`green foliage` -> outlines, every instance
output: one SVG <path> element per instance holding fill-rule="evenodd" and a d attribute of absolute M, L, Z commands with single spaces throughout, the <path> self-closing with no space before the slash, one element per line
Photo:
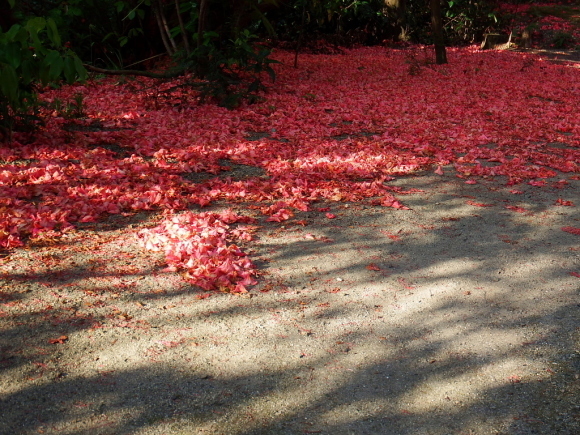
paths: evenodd
<path fill-rule="evenodd" d="M 103 42 L 107 41 L 110 37 L 114 37 L 118 42 L 119 48 L 125 47 L 130 41 L 140 37 L 144 37 L 144 31 L 142 26 L 143 22 L 147 15 L 145 7 L 149 7 L 151 4 L 151 0 L 143 0 L 134 6 L 129 1 L 118 1 L 114 3 L 117 13 L 122 22 L 130 22 L 128 26 L 124 26 L 122 32 L 116 31 L 110 32 L 103 38 Z"/>
<path fill-rule="evenodd" d="M 60 36 L 54 20 L 36 17 L 28 20 L 25 25 L 14 24 L 7 32 L 0 32 L 0 125 L 3 130 L 11 131 L 17 118 L 26 114 L 36 106 L 37 102 L 36 94 L 38 86 L 46 86 L 50 84 L 56 84 L 63 79 L 69 83 L 79 80 L 84 80 L 87 75 L 81 61 L 71 49 L 62 45 Z"/>
<path fill-rule="evenodd" d="M 404 1 L 388 0 L 298 0 L 287 2 L 275 19 L 279 33 L 285 39 L 298 39 L 298 32 L 302 30 L 308 39 L 323 37 L 341 44 L 355 43 L 372 44 L 379 43 L 388 37 L 424 43 L 432 43 L 430 10 L 429 2 L 408 0 Z M 471 43 L 482 38 L 483 34 L 498 23 L 499 18 L 496 13 L 497 0 L 443 0 L 442 5 L 445 35 L 448 43 Z M 302 18 L 304 14 L 306 18 L 303 26 Z"/>
<path fill-rule="evenodd" d="M 366 44 L 371 44 L 379 42 L 385 37 L 390 23 L 390 18 L 386 9 L 384 0 L 298 0 L 291 2 L 286 2 L 284 7 L 280 8 L 274 18 L 277 24 L 277 33 L 284 39 L 294 40 L 298 39 L 300 33 L 304 33 L 308 39 L 315 39 L 324 36 L 332 36 L 332 40 L 341 44 L 361 43 Z"/>
<path fill-rule="evenodd" d="M 443 0 L 441 7 L 446 44 L 453 45 L 469 44 L 482 40 L 484 34 L 495 28 L 500 28 L 505 20 L 497 13 L 497 0 Z M 424 2 L 418 2 L 408 1 L 404 22 L 406 26 L 406 31 L 412 41 L 429 44 L 433 42 L 431 31 L 431 15 L 428 5 Z"/>
<path fill-rule="evenodd" d="M 251 103 L 259 100 L 259 91 L 264 90 L 263 73 L 268 74 L 272 81 L 275 81 L 275 73 L 271 66 L 275 61 L 269 58 L 271 50 L 253 43 L 258 38 L 247 29 L 238 34 L 236 38 L 225 41 L 220 40 L 218 32 L 204 32 L 201 39 L 201 43 L 190 55 L 185 57 L 182 62 L 190 69 L 197 72 L 198 77 L 204 79 L 198 87 L 202 93 L 204 99 L 208 97 L 215 100 L 224 107 L 233 108 L 239 106 L 242 100 L 247 100 Z M 193 34 L 195 40 L 198 34 Z"/>
<path fill-rule="evenodd" d="M 401 24 L 404 27 L 401 29 L 404 36 L 404 40 L 407 41 L 427 43 L 432 43 L 431 26 L 431 16 L 429 6 L 427 1 L 422 1 L 418 2 L 414 1 L 409 1 L 405 8 Z"/>
<path fill-rule="evenodd" d="M 71 101 L 63 101 L 57 98 L 49 103 L 43 103 L 42 105 L 48 109 L 55 112 L 57 116 L 59 116 L 68 119 L 82 118 L 86 116 L 85 112 L 84 101 L 84 95 L 80 93 L 76 93 Z"/>
<path fill-rule="evenodd" d="M 139 56 L 144 55 L 151 51 L 150 37 L 156 34 L 148 35 L 147 22 L 151 15 L 150 10 L 150 0 L 69 0 L 65 2 L 58 0 L 16 2 L 16 16 L 22 20 L 26 20 L 31 16 L 40 16 L 53 19 L 60 30 L 64 41 L 74 41 L 74 51 L 86 61 L 92 64 L 107 67 L 121 68 L 128 63 L 135 61 Z"/>
<path fill-rule="evenodd" d="M 554 34 L 552 38 L 552 45 L 556 48 L 568 48 L 574 45 L 576 41 L 573 35 L 569 32 L 563 31 L 559 31 Z"/>
<path fill-rule="evenodd" d="M 48 0 L 17 3 L 17 14 L 20 19 L 33 15 L 47 16 L 63 30 L 63 40 L 74 40 L 76 52 L 89 63 L 96 66 L 118 69 L 154 56 L 165 49 L 173 58 L 176 69 L 193 71 L 203 80 L 200 88 L 204 97 L 217 100 L 220 104 L 234 108 L 244 99 L 255 101 L 260 90 L 264 89 L 263 73 L 274 76 L 268 49 L 258 44 L 258 33 L 273 35 L 275 29 L 262 10 L 264 6 L 277 7 L 279 0 L 264 0 L 208 1 L 209 12 L 202 26 L 201 37 L 198 41 L 200 1 L 180 0 L 177 4 L 173 1 L 135 0 Z M 159 36 L 164 35 L 168 40 L 168 45 Z M 183 45 L 187 40 L 189 47 Z"/>
<path fill-rule="evenodd" d="M 494 27 L 498 22 L 498 16 L 495 10 L 497 5 L 495 1 L 461 0 L 448 0 L 443 10 L 446 20 L 444 24 L 444 29 L 447 35 L 448 40 L 453 44 L 468 43 L 472 43 L 482 38 L 484 34 Z"/>

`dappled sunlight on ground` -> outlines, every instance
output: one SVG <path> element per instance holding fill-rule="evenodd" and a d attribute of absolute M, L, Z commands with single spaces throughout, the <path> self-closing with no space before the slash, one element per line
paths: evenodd
<path fill-rule="evenodd" d="M 54 119 L 26 145 L 0 149 L 1 243 L 10 248 L 0 260 L 0 406 L 7 417 L 0 421 L 1 433 L 125 434 L 200 433 L 222 434 L 375 433 L 444 435 L 450 433 L 576 433 L 580 423 L 577 400 L 580 372 L 578 349 L 579 255 L 579 177 L 578 71 L 518 53 L 484 53 L 471 48 L 451 50 L 449 66 L 423 65 L 419 75 L 409 75 L 408 52 L 375 48 L 348 51 L 345 56 L 300 56 L 299 69 L 289 68 L 290 53 L 280 53 L 279 82 L 266 96 L 268 100 L 233 111 L 192 103 L 130 83 L 122 84 L 106 79 L 46 96 L 84 91 L 89 119 L 77 121 L 82 128 L 60 130 L 63 119 Z M 143 249 L 144 234 L 171 239 L 158 253 Z M 181 251 L 177 234 L 186 234 L 184 242 L 203 234 L 205 247 L 197 257 L 195 242 Z M 199 269 L 226 252 L 221 275 Z M 252 260 L 242 272 L 233 265 L 238 258 Z M 98 119 L 102 130 L 87 128 Z M 243 281 L 251 274 L 257 286 Z"/>

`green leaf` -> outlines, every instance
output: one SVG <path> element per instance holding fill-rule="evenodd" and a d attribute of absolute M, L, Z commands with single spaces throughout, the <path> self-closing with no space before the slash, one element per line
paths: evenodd
<path fill-rule="evenodd" d="M 49 73 L 51 80 L 55 80 L 59 79 L 63 70 L 64 65 L 64 61 L 62 57 L 61 57 L 59 53 L 57 53 L 58 56 L 53 60 L 50 66 Z"/>
<path fill-rule="evenodd" d="M 5 45 L 3 54 L 0 50 L 1 57 L 0 55 L 0 60 L 10 65 L 16 70 L 20 65 L 22 60 L 22 52 L 23 48 L 18 42 L 12 42 Z"/>
<path fill-rule="evenodd" d="M 8 0 L 8 2 L 11 8 L 14 8 L 15 4 L 15 0 Z"/>
<path fill-rule="evenodd" d="M 80 16 L 82 15 L 82 11 L 80 8 L 72 6 L 69 6 L 68 11 L 68 15 L 75 16 Z"/>
<path fill-rule="evenodd" d="M 46 75 L 44 83 L 55 80 L 59 78 L 63 68 L 63 63 L 62 58 L 59 52 L 55 50 L 50 50 L 44 59 L 42 69 L 46 68 Z"/>
<path fill-rule="evenodd" d="M 34 61 L 32 59 L 23 61 L 20 67 L 20 81 L 22 86 L 28 86 L 34 80 L 33 78 L 35 74 L 33 72 L 35 69 Z"/>
<path fill-rule="evenodd" d="M 82 62 L 79 57 L 75 55 L 74 58 L 74 63 L 76 68 L 76 72 L 80 81 L 83 81 L 87 79 L 88 75 L 86 70 L 82 63 Z"/>
<path fill-rule="evenodd" d="M 26 34 L 26 32 L 22 32 L 21 35 L 18 35 L 18 34 L 22 28 L 19 24 L 14 24 L 4 35 L 7 40 L 22 40 L 16 36 L 20 36 L 23 34 Z"/>
<path fill-rule="evenodd" d="M 61 40 L 56 24 L 52 18 L 48 18 L 47 23 L 47 30 L 48 36 L 51 41 L 55 46 L 60 47 L 61 45 Z"/>
<path fill-rule="evenodd" d="M 46 21 L 44 18 L 40 17 L 36 17 L 31 19 L 30 19 L 27 23 L 25 27 L 31 34 L 35 34 L 37 35 L 40 31 L 44 29 L 46 25 Z"/>
<path fill-rule="evenodd" d="M 77 74 L 75 62 L 75 60 L 73 56 L 67 56 L 64 60 L 63 70 L 65 79 L 69 84 L 73 83 L 75 81 Z"/>
<path fill-rule="evenodd" d="M 276 74 L 274 70 L 270 67 L 269 66 L 265 68 L 265 70 L 270 77 L 271 81 L 274 82 L 275 82 L 276 78 Z"/>
<path fill-rule="evenodd" d="M 48 63 L 44 62 L 39 65 L 39 67 L 37 71 L 37 77 L 41 84 L 46 85 L 51 81 L 50 74 L 50 66 Z"/>
<path fill-rule="evenodd" d="M 24 29 L 23 27 L 19 27 L 18 31 L 15 35 L 13 40 L 18 42 L 22 45 L 27 47 L 30 45 L 28 44 L 29 38 L 29 32 Z"/>
<path fill-rule="evenodd" d="M 121 1 L 119 1 L 115 3 L 115 6 L 118 13 L 119 13 L 123 10 L 125 6 L 125 2 Z"/>
<path fill-rule="evenodd" d="M 104 36 L 102 40 L 102 42 L 105 42 L 106 41 L 111 37 L 115 36 L 115 33 L 114 32 L 110 32 Z"/>
<path fill-rule="evenodd" d="M 31 44 L 37 52 L 36 54 L 45 55 L 47 52 L 39 37 L 39 33 L 45 28 L 46 24 L 46 20 L 40 17 L 36 17 L 29 20 L 24 28 L 27 32 L 28 30 L 29 38 L 32 42 Z"/>
<path fill-rule="evenodd" d="M 266 29 L 266 30 L 270 36 L 275 36 L 276 32 L 272 24 L 256 5 L 257 4 L 251 3 L 250 5 L 254 11 L 254 12 L 259 18 L 262 23 Z"/>
<path fill-rule="evenodd" d="M 127 36 L 129 38 L 131 38 L 137 36 L 143 35 L 143 29 L 138 27 L 137 28 L 133 28 L 129 29 Z"/>
<path fill-rule="evenodd" d="M 9 104 L 13 105 L 18 102 L 18 77 L 14 68 L 9 65 L 5 65 L 0 71 L 0 91 L 9 103 Z"/>

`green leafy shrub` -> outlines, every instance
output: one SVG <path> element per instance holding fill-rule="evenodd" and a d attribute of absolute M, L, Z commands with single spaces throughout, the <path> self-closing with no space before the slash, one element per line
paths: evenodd
<path fill-rule="evenodd" d="M 149 56 L 154 49 L 154 40 L 159 31 L 152 25 L 151 0 L 69 0 L 65 1 L 57 0 L 45 0 L 43 1 L 25 1 L 15 2 L 15 16 L 21 21 L 25 21 L 30 17 L 39 16 L 53 19 L 61 33 L 63 40 L 74 41 L 74 50 L 83 60 L 95 66 L 121 68 Z"/>
<path fill-rule="evenodd" d="M 64 101 L 58 98 L 56 98 L 52 101 L 48 103 L 43 103 L 42 105 L 47 108 L 47 109 L 56 113 L 56 115 L 64 118 L 69 119 L 81 118 L 86 116 L 84 102 L 84 95 L 80 93 L 76 93 L 73 97 L 73 99 L 68 101 Z"/>
<path fill-rule="evenodd" d="M 554 34 L 552 38 L 551 44 L 556 48 L 567 48 L 573 46 L 576 41 L 573 35 L 569 32 L 563 31 L 559 31 Z"/>
<path fill-rule="evenodd" d="M 276 30 L 281 40 L 296 41 L 302 33 L 307 43 L 321 38 L 342 45 L 347 45 L 359 43 L 372 45 L 380 42 L 390 34 L 392 21 L 385 4 L 385 0 L 299 0 L 292 2 L 280 2 L 281 7 L 271 15 L 273 20 L 276 24 Z"/>
<path fill-rule="evenodd" d="M 444 14 L 445 18 L 444 27 L 448 41 L 454 44 L 471 43 L 482 39 L 483 35 L 498 24 L 499 18 L 497 11 L 497 3 L 493 1 L 463 0 L 448 0 L 444 5 Z"/>
<path fill-rule="evenodd" d="M 275 73 L 271 65 L 277 61 L 269 58 L 271 50 L 255 44 L 257 36 L 251 33 L 247 28 L 237 34 L 237 38 L 224 41 L 219 39 L 219 34 L 215 32 L 204 32 L 201 44 L 182 60 L 185 66 L 197 73 L 197 77 L 203 79 L 198 87 L 202 93 L 202 97 L 214 99 L 222 106 L 232 108 L 239 106 L 242 100 L 246 100 L 251 103 L 259 100 L 259 92 L 265 89 L 263 82 L 263 73 L 266 73 L 274 82 Z"/>
<path fill-rule="evenodd" d="M 68 83 L 85 79 L 87 75 L 81 61 L 67 45 L 63 45 L 56 25 L 54 20 L 37 17 L 28 20 L 25 25 L 15 24 L 5 32 L 0 31 L 0 128 L 4 134 L 4 139 L 9 138 L 17 120 L 23 118 L 37 107 L 37 94 L 39 87 L 55 84 L 64 79 Z"/>

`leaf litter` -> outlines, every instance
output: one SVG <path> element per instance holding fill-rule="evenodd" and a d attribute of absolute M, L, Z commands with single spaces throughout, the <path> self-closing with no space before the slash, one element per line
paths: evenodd
<path fill-rule="evenodd" d="M 147 92 L 125 93 L 122 85 L 109 78 L 45 93 L 45 99 L 83 92 L 89 117 L 78 125 L 98 123 L 103 129 L 61 128 L 65 120 L 51 118 L 40 132 L 15 135 L 15 144 L 0 148 L 0 241 L 5 253 L 1 263 L 2 399 L 9 416 L 0 431 L 22 426 L 24 433 L 161 433 L 177 429 L 214 433 L 242 433 L 247 429 L 297 434 L 304 431 L 382 433 L 388 421 L 393 433 L 421 425 L 422 415 L 431 414 L 435 434 L 469 427 L 475 433 L 573 427 L 575 376 L 573 313 L 578 274 L 577 245 L 564 234 L 579 235 L 576 211 L 579 164 L 577 69 L 514 53 L 480 52 L 472 48 L 452 49 L 450 64 L 410 78 L 400 50 L 360 48 L 341 56 L 303 56 L 301 69 L 289 68 L 290 53 L 280 52 L 279 81 L 268 93 L 266 102 L 233 110 L 195 104 L 151 110 Z M 533 398 L 561 400 L 559 406 L 524 406 Z M 271 398 L 277 409 L 268 408 L 252 391 Z M 297 394 L 284 395 L 281 385 L 290 382 Z M 33 405 L 36 396 L 44 394 L 49 405 Z M 510 193 L 520 195 L 516 206 L 506 201 Z M 149 385 L 156 400 L 146 398 L 143 384 Z M 470 417 L 472 411 L 489 417 L 488 422 Z M 390 345 L 379 349 L 370 345 L 373 339 Z M 347 418 L 357 405 L 362 418 Z M 337 342 L 349 343 L 348 351 L 334 348 Z M 152 366 L 151 376 L 137 367 Z M 141 411 L 127 419 L 129 408 Z M 257 130 L 268 134 L 249 138 Z"/>

